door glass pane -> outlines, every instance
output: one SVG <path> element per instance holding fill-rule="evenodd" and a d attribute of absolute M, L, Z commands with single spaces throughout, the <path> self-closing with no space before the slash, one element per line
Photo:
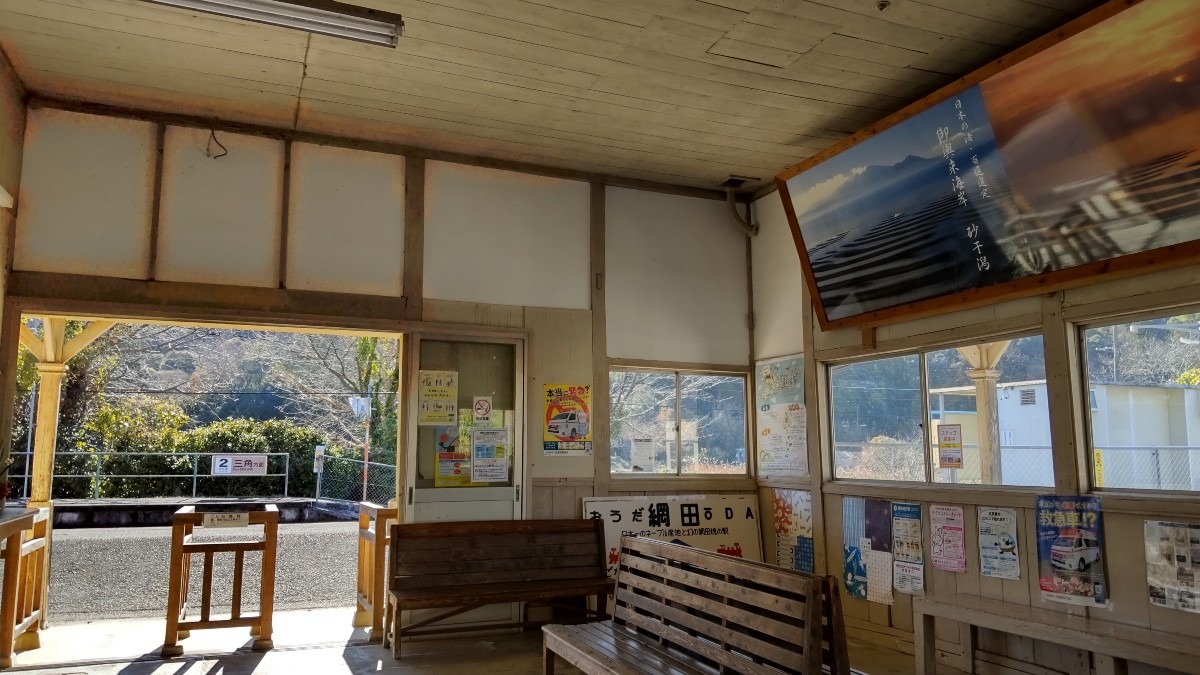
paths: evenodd
<path fill-rule="evenodd" d="M 916 354 L 833 366 L 830 371 L 835 477 L 882 480 L 925 481 L 925 472 L 920 365 Z"/>
<path fill-rule="evenodd" d="M 610 372 L 610 442 L 611 472 L 616 473 L 675 473 L 676 379 L 673 373 L 616 370 Z"/>
<path fill-rule="evenodd" d="M 429 380 L 429 386 L 441 384 L 441 393 L 448 391 L 446 383 L 452 381 L 456 388 L 456 411 L 453 422 L 419 424 L 417 434 L 417 487 L 500 487 L 513 485 L 513 474 L 519 452 L 519 440 L 516 435 L 516 347 L 512 344 L 459 341 L 421 340 L 420 345 L 417 397 L 418 412 L 425 398 L 422 394 L 422 377 L 436 373 L 454 373 L 453 379 L 442 375 L 440 381 Z M 492 472 L 502 469 L 507 462 L 506 480 L 471 481 L 471 465 L 475 460 L 472 449 L 492 466 Z M 475 424 L 473 410 L 476 397 L 491 397 L 491 422 Z"/>
<path fill-rule="evenodd" d="M 699 375 L 682 375 L 680 381 L 681 406 L 682 474 L 743 474 L 747 473 L 746 452 L 745 378 L 737 376 Z"/>

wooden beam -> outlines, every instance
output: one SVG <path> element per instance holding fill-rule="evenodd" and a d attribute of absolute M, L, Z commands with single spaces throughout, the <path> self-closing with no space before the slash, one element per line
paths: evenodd
<path fill-rule="evenodd" d="M 45 360 L 45 346 L 41 339 L 35 334 L 21 321 L 19 337 L 20 344 L 26 347 L 37 362 Z"/>
<path fill-rule="evenodd" d="M 609 363 L 607 351 L 606 300 L 605 290 L 606 268 L 606 189 L 603 184 L 592 183 L 590 193 L 590 270 L 593 406 L 593 424 L 594 495 L 598 497 L 608 495 L 611 476 L 609 400 Z"/>
<path fill-rule="evenodd" d="M 98 320 L 90 323 L 64 346 L 62 363 L 66 363 L 115 325 L 116 321 Z"/>
<path fill-rule="evenodd" d="M 62 363 L 65 343 L 66 320 L 61 318 L 42 317 L 43 331 L 44 359 L 40 360 L 44 363 Z"/>
<path fill-rule="evenodd" d="M 407 301 L 406 314 L 408 319 L 420 320 L 423 314 L 424 229 L 425 221 L 425 190 L 426 160 L 421 157 L 410 157 L 405 160 L 405 210 L 403 264 L 403 294 Z"/>
<path fill-rule="evenodd" d="M 152 202 L 148 250 L 147 273 L 146 278 L 152 280 L 156 278 L 158 269 L 158 247 L 160 235 L 160 227 L 165 145 L 165 139 L 167 124 L 159 123 L 156 128 L 156 149 L 153 182 Z"/>

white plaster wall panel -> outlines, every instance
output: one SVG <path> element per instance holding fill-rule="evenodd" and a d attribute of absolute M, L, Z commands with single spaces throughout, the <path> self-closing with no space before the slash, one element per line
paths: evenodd
<path fill-rule="evenodd" d="M 803 349 L 802 319 L 806 290 L 801 261 L 778 194 L 771 194 L 753 203 L 755 217 L 760 226 L 759 233 L 752 241 L 753 294 L 755 323 L 754 339 L 756 360 L 800 353 Z"/>
<path fill-rule="evenodd" d="M 295 289 L 391 296 L 402 296 L 404 233 L 404 160 L 401 156 L 294 142 L 292 151 L 286 287 Z"/>
<path fill-rule="evenodd" d="M 209 130 L 170 126 L 166 131 L 156 277 L 160 280 L 268 287 L 278 286 L 278 262 L 282 213 L 284 145 L 281 140 L 246 135 L 219 133 L 213 141 Z"/>
<path fill-rule="evenodd" d="M 147 278 L 153 185 L 156 150 L 156 125 L 147 122 L 74 113 L 44 108 L 28 112 L 15 247 L 15 268 L 20 270 L 69 273 L 140 279 Z"/>
<path fill-rule="evenodd" d="M 724 202 L 610 187 L 606 192 L 606 308 L 609 357 L 652 360 L 746 365 L 749 360 L 748 302 L 745 236 L 731 220 Z"/>
<path fill-rule="evenodd" d="M 583 309 L 590 308 L 589 268 L 590 186 L 586 183 L 434 161 L 426 167 L 424 294 L 426 298 L 536 307 Z"/>

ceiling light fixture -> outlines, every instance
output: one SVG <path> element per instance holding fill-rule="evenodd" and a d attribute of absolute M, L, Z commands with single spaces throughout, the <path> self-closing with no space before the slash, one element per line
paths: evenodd
<path fill-rule="evenodd" d="M 390 47 L 396 46 L 403 29 L 403 21 L 399 15 L 329 0 L 145 0 L 152 3 L 239 19 Z"/>

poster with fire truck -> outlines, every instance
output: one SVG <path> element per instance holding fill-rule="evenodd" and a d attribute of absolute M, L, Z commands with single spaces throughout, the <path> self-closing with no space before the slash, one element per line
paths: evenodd
<path fill-rule="evenodd" d="M 760 517 L 757 496 L 696 495 L 692 496 L 671 496 L 583 498 L 583 518 L 598 519 L 604 522 L 605 543 L 609 576 L 616 575 L 620 538 L 625 535 L 640 536 L 761 562 Z"/>

